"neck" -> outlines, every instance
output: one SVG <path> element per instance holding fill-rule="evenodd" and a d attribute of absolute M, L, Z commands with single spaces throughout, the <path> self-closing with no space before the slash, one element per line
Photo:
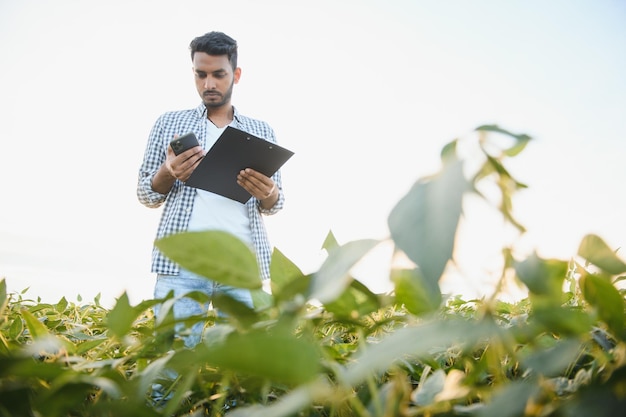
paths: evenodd
<path fill-rule="evenodd" d="M 225 107 L 213 108 L 207 108 L 207 119 L 216 126 L 221 128 L 229 124 L 233 120 L 234 116 L 234 111 L 232 106 Z"/>

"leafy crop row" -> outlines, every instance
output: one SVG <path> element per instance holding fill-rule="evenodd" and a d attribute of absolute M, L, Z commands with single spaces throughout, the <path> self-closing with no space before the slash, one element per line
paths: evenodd
<path fill-rule="evenodd" d="M 472 300 L 443 296 L 439 284 L 454 259 L 455 240 L 465 197 L 470 194 L 486 199 L 481 192 L 488 185 L 497 191 L 496 207 L 508 224 L 522 234 L 525 228 L 516 220 L 511 206 L 515 192 L 525 186 L 511 176 L 504 163 L 524 149 L 530 139 L 490 125 L 476 129 L 476 143 L 482 159 L 472 172 L 458 150 L 461 140 L 453 140 L 442 150 L 442 168 L 436 175 L 418 180 L 388 215 L 389 239 L 364 239 L 339 245 L 330 232 L 324 246 L 329 256 L 316 273 L 305 274 L 276 248 L 273 253 L 271 295 L 261 289 L 253 254 L 236 238 L 216 231 L 172 235 L 156 243 L 165 254 L 186 267 L 222 283 L 252 289 L 255 303 L 253 310 L 223 295 L 212 302 L 228 315 L 220 319 L 212 308 L 204 315 L 177 322 L 171 314 L 173 295 L 133 306 L 123 294 L 112 309 L 102 308 L 97 297 L 92 304 L 76 305 L 64 299 L 53 305 L 26 298 L 26 294 L 7 294 L 5 281 L 0 281 L 0 416 L 223 416 L 238 417 L 343 416 L 464 416 L 497 417 L 533 416 L 594 417 L 626 415 L 626 335 L 624 290 L 619 286 L 626 277 L 626 264 L 599 236 L 587 235 L 571 260 L 543 259 L 536 254 L 518 258 L 513 247 L 503 247 L 499 288 L 511 280 L 526 288 L 528 296 L 516 302 L 502 302 L 496 291 L 492 297 Z M 396 252 L 413 261 L 410 267 L 391 267 L 388 275 L 395 288 L 390 294 L 376 294 L 351 275 L 351 268 L 379 244 L 392 241 Z M 205 325 L 204 341 L 191 349 L 183 345 L 184 330 L 199 322 Z M 201 292 L 186 295 L 204 304 L 209 300 Z M 160 317 L 153 317 L 152 306 L 162 303 Z"/>

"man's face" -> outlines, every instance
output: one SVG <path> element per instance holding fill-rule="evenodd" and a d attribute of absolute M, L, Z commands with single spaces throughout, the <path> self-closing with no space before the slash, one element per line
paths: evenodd
<path fill-rule="evenodd" d="M 193 68 L 195 81 L 197 90 L 206 107 L 219 107 L 229 103 L 231 98 L 234 84 L 238 82 L 241 72 L 240 68 L 237 68 L 233 71 L 227 55 L 214 56 L 201 52 L 195 52 L 193 59 Z"/>

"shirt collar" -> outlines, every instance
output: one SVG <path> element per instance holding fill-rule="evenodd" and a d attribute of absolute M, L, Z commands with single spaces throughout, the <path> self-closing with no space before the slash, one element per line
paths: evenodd
<path fill-rule="evenodd" d="M 207 117 L 207 113 L 206 106 L 202 102 L 196 109 L 196 110 L 201 118 L 205 118 Z M 235 106 L 233 106 L 233 111 L 234 119 L 237 123 L 241 123 L 240 117 L 240 113 L 239 112 Z"/>

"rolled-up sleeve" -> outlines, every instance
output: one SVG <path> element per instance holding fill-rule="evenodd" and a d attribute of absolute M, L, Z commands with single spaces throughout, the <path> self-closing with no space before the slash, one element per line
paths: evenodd
<path fill-rule="evenodd" d="M 163 119 L 161 116 L 152 128 L 144 155 L 144 158 L 138 172 L 137 197 L 140 203 L 150 208 L 158 208 L 166 201 L 166 195 L 157 192 L 152 189 L 152 181 L 155 175 L 165 160 L 163 141 Z"/>

